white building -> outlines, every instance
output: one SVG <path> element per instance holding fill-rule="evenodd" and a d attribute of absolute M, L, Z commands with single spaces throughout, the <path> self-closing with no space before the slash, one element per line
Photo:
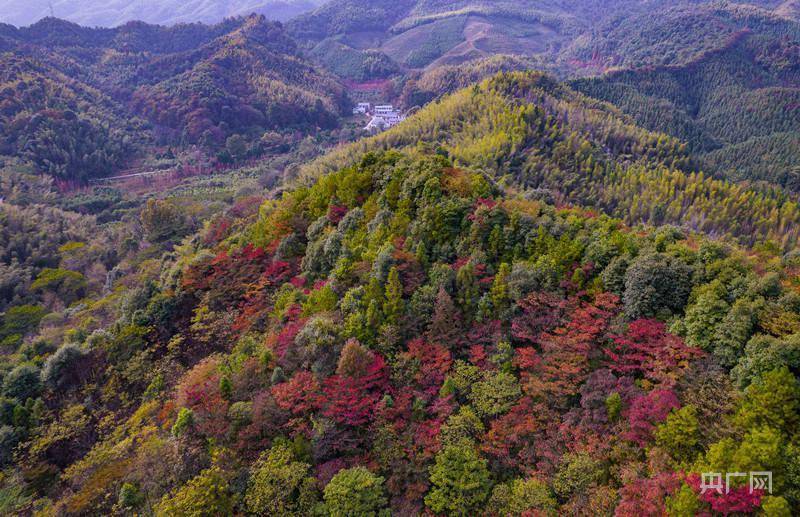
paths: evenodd
<path fill-rule="evenodd" d="M 370 122 L 364 129 L 367 131 L 383 131 L 390 128 L 406 119 L 406 116 L 396 109 L 391 105 L 376 105 L 372 113 L 373 116 Z"/>
<path fill-rule="evenodd" d="M 390 115 L 395 112 L 393 105 L 389 104 L 387 105 L 376 105 L 374 108 L 374 115 L 379 116 L 383 116 Z"/>
<path fill-rule="evenodd" d="M 361 102 L 357 104 L 357 106 L 353 108 L 353 113 L 354 115 L 365 114 L 369 113 L 371 109 L 371 104 L 367 102 Z"/>

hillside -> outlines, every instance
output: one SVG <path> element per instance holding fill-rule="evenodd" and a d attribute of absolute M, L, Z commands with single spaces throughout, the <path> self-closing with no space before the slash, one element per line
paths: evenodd
<path fill-rule="evenodd" d="M 778 40 L 747 32 L 732 38 L 724 48 L 704 54 L 689 64 L 682 66 L 664 66 L 612 72 L 600 78 L 583 80 L 572 83 L 575 88 L 591 96 L 611 102 L 630 115 L 642 126 L 669 134 L 689 143 L 707 170 L 717 173 L 734 181 L 763 181 L 797 190 L 799 186 L 791 171 L 800 166 L 800 157 L 797 152 L 800 132 L 800 26 L 794 26 L 795 34 Z"/>
<path fill-rule="evenodd" d="M 310 182 L 335 169 L 350 164 L 363 152 L 390 149 L 431 148 L 448 157 L 458 165 L 483 171 L 499 180 L 541 190 L 540 195 L 560 203 L 573 203 L 597 209 L 623 219 L 630 224 L 676 225 L 714 235 L 732 235 L 749 244 L 771 239 L 790 250 L 798 243 L 798 204 L 777 189 L 753 189 L 702 173 L 685 143 L 661 133 L 653 133 L 639 127 L 613 106 L 585 96 L 544 74 L 516 72 L 499 76 L 430 104 L 410 120 L 385 133 L 341 148 L 306 166 L 302 177 Z"/>
<path fill-rule="evenodd" d="M 796 256 L 763 244 L 754 252 L 674 227 L 632 227 L 593 210 L 552 206 L 522 172 L 567 170 L 567 165 L 614 163 L 620 175 L 633 168 L 645 186 L 654 163 L 677 165 L 686 159 L 674 142 L 623 123 L 610 106 L 593 102 L 539 74 L 507 74 L 448 97 L 368 145 L 375 148 L 416 135 L 423 143 L 400 150 L 349 154 L 349 164 L 250 210 L 232 209 L 162 256 L 131 249 L 111 288 L 63 311 L 57 306 L 4 317 L 4 330 L 22 332 L 0 363 L 2 382 L 0 510 L 6 513 L 80 514 L 91 513 L 302 515 L 503 515 L 591 513 L 630 516 L 663 513 L 793 511 L 800 507 L 796 444 L 800 409 L 797 351 L 800 328 Z M 772 471 L 777 481 L 772 495 L 737 485 L 726 494 L 702 493 L 698 473 L 724 469 Z M 172 227 L 167 207 L 154 203 L 145 220 Z M 50 271 L 36 282 L 42 293 L 61 288 Z M 679 191 L 703 190 L 702 180 Z M 618 196 L 632 197 L 619 183 Z M 442 146 L 429 142 L 436 131 Z"/>
<path fill-rule="evenodd" d="M 776 13 L 796 21 L 800 21 L 800 1 L 796 0 L 785 0 L 775 11 Z"/>
<path fill-rule="evenodd" d="M 619 67 L 626 68 L 654 65 L 688 65 L 708 54 L 724 50 L 745 31 L 772 42 L 778 42 L 782 40 L 797 41 L 800 36 L 800 30 L 797 23 L 775 14 L 775 2 L 755 2 L 746 3 L 708 2 L 671 4 L 658 9 L 657 16 L 650 12 L 632 12 L 601 25 L 589 35 L 578 38 L 562 51 L 558 56 L 561 66 L 585 74 L 595 74 Z"/>
<path fill-rule="evenodd" d="M 130 156 L 150 156 L 152 144 L 185 146 L 198 143 L 213 154 L 224 148 L 232 135 L 244 142 L 244 152 L 258 152 L 259 139 L 268 131 L 313 133 L 321 129 L 337 128 L 340 113 L 348 106 L 344 90 L 334 77 L 306 61 L 281 26 L 258 16 L 228 20 L 216 26 L 194 24 L 169 28 L 133 22 L 115 29 L 90 29 L 52 18 L 23 29 L 4 26 L 1 40 L 14 51 L 1 55 L 8 64 L 3 71 L 4 110 L 0 120 L 5 154 L 31 159 L 42 172 L 77 181 L 110 174 L 125 167 Z M 61 135 L 39 134 L 56 125 L 72 124 Z M 71 133 L 81 134 L 81 149 L 75 150 Z"/>
<path fill-rule="evenodd" d="M 1 0 L 0 5 L 0 23 L 7 23 L 20 27 L 33 24 L 46 17 L 53 16 L 86 26 L 117 27 L 131 21 L 139 21 L 152 24 L 165 25 L 197 22 L 216 24 L 226 18 L 250 15 L 254 13 L 263 15 L 272 20 L 287 20 L 312 9 L 320 4 L 322 0 L 238 0 L 222 2 L 207 0 L 170 1 L 158 0 L 114 0 L 108 1 L 88 0 L 56 0 L 52 1 L 38 0 Z"/>
<path fill-rule="evenodd" d="M 222 142 L 232 134 L 253 128 L 259 130 L 307 126 L 334 127 L 346 104 L 343 88 L 331 77 L 305 61 L 298 55 L 294 44 L 285 34 L 280 26 L 270 24 L 259 18 L 249 18 L 239 28 L 196 49 L 179 55 L 171 55 L 136 69 L 136 77 L 150 76 L 154 78 L 133 91 L 132 107 L 157 124 L 181 131 L 184 141 L 197 142 L 209 137 L 213 141 Z M 170 73 L 165 79 L 159 77 L 166 66 Z"/>
<path fill-rule="evenodd" d="M 533 70 L 543 70 L 549 67 L 540 60 L 518 56 L 500 54 L 487 58 L 454 65 L 443 65 L 415 74 L 409 74 L 401 95 L 401 103 L 408 107 L 421 107 L 433 100 L 482 81 L 487 78 L 502 72 Z"/>
<path fill-rule="evenodd" d="M 23 28 L 0 24 L 0 516 L 319 517 L 800 516 L 800 26 L 786 0 L 731 2 L 640 0 L 333 0 L 284 25 L 256 14 L 205 24 L 150 25 L 141 21 L 97 29 L 50 17 Z M 389 130 L 366 137 L 348 95 L 370 95 L 373 87 L 409 115 Z M 190 2 L 174 11 L 213 16 L 241 2 Z M 707 473 L 722 473 L 723 490 L 708 489 Z M 770 472 L 769 486 L 753 483 Z"/>
<path fill-rule="evenodd" d="M 439 2 L 404 0 L 397 2 L 365 2 L 357 0 L 334 0 L 287 23 L 290 33 L 310 49 L 314 49 L 318 62 L 333 70 L 340 70 L 340 54 L 315 50 L 336 45 L 349 49 L 346 57 L 351 63 L 359 52 L 365 59 L 378 53 L 406 70 L 434 69 L 443 65 L 454 65 L 502 54 L 512 54 L 536 58 L 556 66 L 559 72 L 566 75 L 598 73 L 612 67 L 651 64 L 681 64 L 693 60 L 697 55 L 723 47 L 731 35 L 746 28 L 772 34 L 781 31 L 779 24 L 787 22 L 785 13 L 792 8 L 777 2 L 755 0 L 733 4 L 705 1 L 664 2 L 649 0 L 626 0 L 607 2 L 588 0 L 500 2 L 485 2 L 470 0 Z"/>
<path fill-rule="evenodd" d="M 125 164 L 148 139 L 144 121 L 134 118 L 127 119 L 124 108 L 104 93 L 79 80 L 68 76 L 51 66 L 23 56 L 6 53 L 0 56 L 0 89 L 2 96 L 0 103 L 0 156 L 16 157 L 33 163 L 38 170 L 60 180 L 81 182 L 93 177 L 101 176 Z"/>
<path fill-rule="evenodd" d="M 531 55 L 541 53 L 551 45 L 558 45 L 565 39 L 565 33 L 575 22 L 557 2 L 429 2 L 409 0 L 398 2 L 371 2 L 367 5 L 357 0 L 334 0 L 314 11 L 289 22 L 288 29 L 295 37 L 311 46 L 328 44 L 331 40 L 361 52 L 380 52 L 400 66 L 415 69 L 460 63 L 497 54 L 519 53 Z M 321 62 L 332 68 L 336 68 L 335 55 Z"/>

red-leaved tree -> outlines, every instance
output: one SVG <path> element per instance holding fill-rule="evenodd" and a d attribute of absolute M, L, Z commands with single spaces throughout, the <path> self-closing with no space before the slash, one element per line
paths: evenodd
<path fill-rule="evenodd" d="M 668 386 L 672 386 L 691 360 L 702 355 L 702 351 L 687 346 L 680 337 L 668 333 L 663 322 L 649 319 L 641 319 L 631 323 L 624 335 L 613 337 L 613 343 L 605 349 L 608 365 L 615 373 L 640 376 L 657 383 Z"/>
<path fill-rule="evenodd" d="M 388 388 L 388 372 L 384 358 L 376 354 L 372 360 L 371 364 L 367 365 L 363 372 L 356 376 L 344 375 L 334 375 L 325 381 L 323 405 L 324 407 L 323 414 L 340 424 L 356 427 L 365 425 L 372 421 L 378 403 Z"/>

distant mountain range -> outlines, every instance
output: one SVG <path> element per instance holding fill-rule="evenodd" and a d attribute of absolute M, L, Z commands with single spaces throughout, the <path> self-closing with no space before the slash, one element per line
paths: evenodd
<path fill-rule="evenodd" d="M 157 140 L 172 144 L 201 144 L 211 148 L 223 145 L 230 135 L 254 134 L 258 138 L 268 129 L 307 129 L 333 127 L 347 105 L 344 90 L 335 77 L 305 60 L 280 24 L 254 14 L 211 26 L 198 24 L 164 27 L 132 22 L 115 29 L 90 29 L 50 17 L 22 30 L 0 25 L 0 154 L 27 158 L 42 171 L 64 180 L 84 180 L 113 172 L 124 165 L 129 156 L 146 153 L 149 144 Z"/>
<path fill-rule="evenodd" d="M 404 0 L 388 1 L 332 0 L 319 8 L 288 21 L 289 32 L 311 49 L 316 59 L 333 71 L 359 69 L 353 65 L 355 53 L 362 53 L 364 63 L 372 63 L 382 55 L 405 70 L 429 70 L 444 65 L 452 65 L 500 54 L 539 56 L 563 74 L 596 74 L 617 66 L 635 66 L 645 64 L 681 64 L 689 61 L 701 53 L 724 46 L 732 33 L 747 27 L 784 24 L 790 20 L 797 21 L 800 3 L 796 1 L 753 0 L 739 3 L 698 0 L 671 1 L 655 0 L 623 0 L 612 2 L 593 0 L 448 1 Z"/>
<path fill-rule="evenodd" d="M 574 85 L 586 94 L 613 103 L 642 126 L 674 136 L 688 144 L 704 170 L 735 181 L 758 181 L 784 186 L 795 192 L 800 189 L 800 158 L 796 152 L 800 130 L 800 26 L 796 19 L 799 2 L 753 1 L 746 3 L 694 1 L 675 2 L 628 0 L 607 3 L 587 0 L 497 2 L 396 0 L 364 3 L 356 0 L 334 0 L 287 23 L 288 30 L 319 64 L 340 76 L 358 79 L 379 62 L 386 76 L 406 73 L 403 101 L 410 106 L 419 105 L 502 70 L 541 69 L 563 78 L 592 77 Z"/>
<path fill-rule="evenodd" d="M 252 13 L 261 14 L 272 20 L 287 20 L 322 4 L 324 0 L 228 0 L 224 1 L 208 0 L 65 0 L 1 0 L 0 5 L 0 22 L 8 23 L 16 26 L 25 26 L 34 23 L 47 16 L 53 16 L 88 26 L 116 27 L 130 21 L 143 21 L 149 23 L 165 25 L 194 22 L 217 23 L 228 17 L 247 15 Z"/>

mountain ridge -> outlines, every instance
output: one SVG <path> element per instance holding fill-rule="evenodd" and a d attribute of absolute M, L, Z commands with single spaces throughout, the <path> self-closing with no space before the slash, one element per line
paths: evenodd
<path fill-rule="evenodd" d="M 232 19 L 214 26 L 188 25 L 167 28 L 132 22 L 116 29 L 86 29 L 70 22 L 48 19 L 25 29 L 6 28 L 4 39 L 15 51 L 3 55 L 5 59 L 24 59 L 40 71 L 38 78 L 14 83 L 5 102 L 18 107 L 7 110 L 5 123 L 0 129 L 10 144 L 4 151 L 13 155 L 29 127 L 23 122 L 45 107 L 15 104 L 15 96 L 22 96 L 26 88 L 35 89 L 38 81 L 49 82 L 47 70 L 70 77 L 70 82 L 85 91 L 100 91 L 115 108 L 104 111 L 93 110 L 87 103 L 72 106 L 72 111 L 82 120 L 94 120 L 95 126 L 127 127 L 122 118 L 128 117 L 141 128 L 140 153 L 158 143 L 201 144 L 211 150 L 223 148 L 232 134 L 263 133 L 267 130 L 303 127 L 311 129 L 336 127 L 340 115 L 348 106 L 344 89 L 336 78 L 304 59 L 281 25 L 256 15 L 246 18 Z M 74 166 L 55 165 L 63 179 L 85 179 L 112 173 L 126 166 L 126 160 L 118 157 L 100 167 L 90 167 L 78 174 L 81 160 L 76 157 Z M 56 159 L 71 143 L 69 138 L 63 142 L 51 139 L 41 150 L 49 149 L 47 160 Z"/>

